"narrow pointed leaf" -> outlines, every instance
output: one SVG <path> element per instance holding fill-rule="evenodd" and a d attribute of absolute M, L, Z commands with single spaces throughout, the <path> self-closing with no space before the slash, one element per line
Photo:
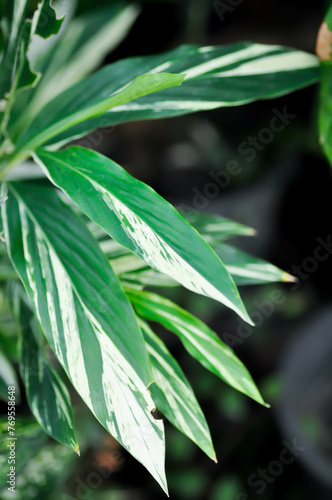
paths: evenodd
<path fill-rule="evenodd" d="M 219 377 L 231 386 L 265 406 L 265 404 L 258 390 L 249 373 L 245 367 L 235 355 L 233 351 L 221 341 L 217 334 L 201 321 L 189 313 L 167 299 L 152 293 L 127 289 L 127 295 L 135 307 L 139 315 L 146 319 L 158 322 L 171 331 L 178 335 L 187 351 L 206 368 Z"/>
<path fill-rule="evenodd" d="M 8 184 L 8 201 L 1 207 L 8 253 L 21 279 L 50 345 L 74 386 L 101 424 L 137 459 L 142 462 L 163 488 L 167 490 L 164 469 L 164 433 L 162 423 L 155 420 L 151 414 L 155 404 L 146 388 L 152 380 L 151 369 L 143 337 L 132 309 L 120 286 L 116 277 L 97 244 L 79 218 L 64 204 L 53 190 L 25 183 Z"/>
<path fill-rule="evenodd" d="M 45 39 L 57 33 L 61 27 L 64 18 L 60 19 L 57 18 L 56 12 L 52 5 L 52 0 L 41 0 L 33 16 L 32 20 L 26 20 L 23 29 L 22 39 L 20 43 L 20 47 L 18 59 L 16 81 L 15 87 L 16 91 L 34 85 L 40 76 L 40 75 L 31 65 L 30 59 L 28 54 L 28 50 L 34 36 L 37 35 Z"/>
<path fill-rule="evenodd" d="M 108 68 L 114 76 L 114 81 L 119 85 L 126 83 L 128 73 L 134 77 L 143 73 L 155 73 L 164 71 L 186 75 L 185 81 L 181 87 L 163 91 L 159 94 L 144 97 L 134 102 L 119 106 L 100 117 L 78 125 L 51 140 L 52 144 L 63 143 L 74 137 L 79 137 L 96 128 L 109 126 L 133 120 L 163 118 L 181 115 L 198 111 L 245 104 L 256 100 L 272 98 L 286 94 L 315 83 L 319 80 L 319 64 L 316 56 L 298 50 L 280 46 L 249 43 L 236 43 L 236 44 L 217 47 L 182 46 L 164 54 L 126 59 L 113 64 Z"/>
<path fill-rule="evenodd" d="M 33 33 L 45 39 L 49 37 L 58 33 L 60 29 L 63 22 L 64 18 L 58 19 L 57 14 L 53 6 L 53 0 L 42 0 L 39 5 L 34 19 L 35 28 Z"/>
<path fill-rule="evenodd" d="M 51 367 L 50 362 L 46 359 L 38 342 L 41 336 L 40 327 L 28 303 L 23 290 L 14 283 L 10 288 L 10 296 L 16 318 L 21 332 L 20 353 L 20 366 L 22 379 L 25 387 L 26 395 L 29 406 L 34 416 L 46 433 L 59 442 L 78 452 L 79 448 L 75 437 L 74 422 L 69 394 L 66 387 L 58 375 Z"/>
<path fill-rule="evenodd" d="M 223 264 L 213 251 L 194 229 L 187 223 L 173 207 L 148 186 L 134 178 L 113 161 L 93 151 L 79 147 L 72 147 L 60 152 L 49 152 L 45 150 L 38 150 L 35 156 L 36 161 L 41 165 L 54 184 L 58 186 L 80 207 L 83 212 L 96 222 L 114 239 L 146 261 L 150 266 L 170 276 L 190 290 L 215 299 L 236 311 L 244 319 L 251 322 L 234 283 Z"/>
<path fill-rule="evenodd" d="M 29 152 L 46 143 L 53 137 L 78 123 L 103 114 L 110 109 L 150 93 L 156 92 L 169 87 L 181 85 L 185 75 L 180 75 L 165 73 L 159 73 L 146 75 L 142 74 L 133 79 L 129 72 L 124 85 L 116 85 L 115 76 L 107 66 L 94 74 L 77 83 L 56 97 L 42 109 L 31 124 L 18 139 L 16 145 L 17 149 Z"/>
<path fill-rule="evenodd" d="M 148 351 L 152 365 L 155 381 L 149 388 L 157 407 L 165 416 L 169 421 L 202 449 L 211 459 L 216 461 L 216 457 L 212 442 L 210 432 L 206 420 L 192 389 L 189 383 L 177 362 L 168 350 L 163 342 L 159 339 L 145 322 L 141 321 L 140 323 L 147 345 Z"/>

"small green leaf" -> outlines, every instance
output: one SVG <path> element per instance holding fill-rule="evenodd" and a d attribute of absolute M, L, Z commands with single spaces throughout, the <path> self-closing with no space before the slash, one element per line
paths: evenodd
<path fill-rule="evenodd" d="M 163 342 L 159 339 L 145 322 L 139 321 L 143 332 L 152 366 L 155 382 L 150 385 L 149 389 L 156 404 L 158 409 L 164 414 L 169 421 L 202 449 L 212 460 L 216 461 L 216 457 L 212 442 L 210 432 L 206 420 L 189 383 L 177 362 L 167 349 Z"/>
<path fill-rule="evenodd" d="M 167 299 L 155 294 L 131 289 L 126 289 L 127 295 L 135 307 L 137 313 L 147 320 L 158 322 L 171 331 L 178 335 L 187 351 L 207 369 L 218 376 L 231 386 L 250 397 L 261 404 L 267 406 L 263 400 L 256 386 L 247 370 L 231 349 L 222 342 L 215 332 L 212 331 L 209 327 L 189 313 Z"/>
<path fill-rule="evenodd" d="M 234 310 L 244 319 L 251 323 L 234 282 L 219 258 L 201 237 L 180 215 L 171 205 L 148 186 L 132 177 L 116 163 L 100 154 L 90 150 L 73 146 L 61 152 L 51 152 L 44 150 L 38 150 L 35 155 L 35 159 L 42 167 L 53 183 L 64 191 L 84 213 L 102 227 L 110 236 L 144 260 L 152 267 L 168 275 L 190 290 L 217 300 Z"/>

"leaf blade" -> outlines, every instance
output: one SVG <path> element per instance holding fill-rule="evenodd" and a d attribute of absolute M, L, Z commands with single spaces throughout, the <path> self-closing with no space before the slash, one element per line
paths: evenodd
<path fill-rule="evenodd" d="M 155 378 L 155 382 L 149 388 L 157 407 L 166 417 L 170 422 L 203 450 L 212 460 L 216 461 L 216 456 L 207 422 L 191 387 L 189 383 L 177 362 L 170 353 L 163 342 L 159 339 L 145 322 L 140 321 L 140 325 L 144 334 Z"/>
<path fill-rule="evenodd" d="M 234 388 L 245 394 L 261 404 L 267 406 L 263 400 L 248 371 L 230 348 L 223 343 L 217 335 L 209 327 L 189 313 L 167 299 L 152 293 L 139 291 L 131 289 L 126 289 L 127 295 L 132 302 L 139 315 L 148 320 L 161 323 L 164 327 L 173 332 L 180 338 L 187 351 L 207 369 L 219 377 Z"/>
<path fill-rule="evenodd" d="M 97 128 L 111 126 L 133 120 L 154 119 L 178 116 L 184 114 L 230 106 L 241 105 L 262 99 L 274 98 L 313 84 L 319 80 L 319 63 L 314 55 L 286 47 L 251 43 L 238 43 L 233 45 L 217 47 L 201 47 L 193 45 L 181 46 L 169 52 L 159 55 L 126 59 L 113 64 L 109 68 L 119 85 L 125 83 L 128 72 L 134 76 L 143 73 L 150 73 L 165 71 L 186 75 L 183 85 L 177 89 L 166 90 L 157 95 L 144 97 L 132 103 L 119 106 L 101 116 L 78 125 L 53 139 L 49 144 L 64 144 L 71 138 L 77 138 Z"/>

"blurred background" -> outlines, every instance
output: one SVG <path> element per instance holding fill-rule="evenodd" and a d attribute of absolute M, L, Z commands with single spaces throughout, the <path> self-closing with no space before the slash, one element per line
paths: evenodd
<path fill-rule="evenodd" d="M 179 361 L 194 389 L 209 423 L 219 463 L 212 462 L 184 436 L 166 422 L 167 457 L 166 466 L 171 498 L 175 500 L 246 500 L 260 498 L 266 500 L 323 500 L 332 498 L 332 315 L 331 300 L 332 241 L 331 204 L 332 184 L 331 171 L 319 148 L 317 129 L 318 86 L 285 97 L 238 107 L 215 110 L 172 119 L 123 124 L 101 136 L 91 135 L 97 149 L 110 156 L 135 176 L 149 184 L 177 207 L 197 208 L 197 199 L 205 211 L 226 216 L 255 228 L 257 236 L 236 240 L 238 246 L 299 277 L 298 283 L 244 287 L 240 290 L 249 313 L 255 313 L 256 328 L 247 327 L 233 314 L 218 304 L 180 289 L 161 291 L 204 320 L 231 346 L 249 369 L 271 409 L 264 408 L 224 384 L 188 356 L 174 336 L 159 332 Z M 184 43 L 208 45 L 226 44 L 244 40 L 285 45 L 314 53 L 316 36 L 327 6 L 323 0 L 225 0 L 219 3 L 208 0 L 142 1 L 140 14 L 126 39 L 105 59 L 104 64 L 129 56 L 157 53 Z M 50 440 L 34 423 L 22 429 L 19 452 L 22 499 L 152 500 L 166 497 L 149 474 L 107 434 L 73 393 L 79 442 L 82 450 L 81 459 Z M 239 161 L 239 174 L 231 176 L 225 188 L 212 198 L 204 189 L 212 172 L 226 172 L 230 160 Z M 258 139 L 276 112 L 283 113 L 285 109 L 291 117 L 288 124 L 267 143 Z M 83 0 L 78 2 L 76 16 L 111 3 L 106 0 Z M 253 154 L 245 154 L 239 145 L 258 137 Z M 20 415 L 30 416 L 24 399 L 19 407 Z M 112 461 L 112 474 L 100 473 Z M 317 247 L 327 258 L 317 259 Z"/>

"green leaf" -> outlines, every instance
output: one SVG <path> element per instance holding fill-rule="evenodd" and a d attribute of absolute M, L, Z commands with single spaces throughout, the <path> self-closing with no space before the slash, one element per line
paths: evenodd
<path fill-rule="evenodd" d="M 54 2 L 51 0 L 42 0 L 39 4 L 34 17 L 33 22 L 35 25 L 34 34 L 39 36 L 45 39 L 49 37 L 58 33 L 60 29 L 64 19 L 64 17 L 58 20 L 56 12 L 52 4 Z"/>
<path fill-rule="evenodd" d="M 188 213 L 188 212 L 183 215 L 188 222 L 196 229 L 207 242 L 211 245 L 220 241 L 226 240 L 238 236 L 252 236 L 256 234 L 255 229 L 221 216 L 215 214 L 201 213 Z"/>
<path fill-rule="evenodd" d="M 168 329 L 176 334 L 181 340 L 186 350 L 206 368 L 218 376 L 228 384 L 243 393 L 260 403 L 267 406 L 264 402 L 248 371 L 231 349 L 222 342 L 215 332 L 212 331 L 209 327 L 186 311 L 170 301 L 156 294 L 129 289 L 127 289 L 127 295 L 134 306 L 139 315 L 148 320 L 158 322 Z"/>
<path fill-rule="evenodd" d="M 321 63 L 321 82 L 320 95 L 319 118 L 319 132 L 320 142 L 330 164 L 332 165 L 332 120 L 331 116 L 332 110 L 332 46 L 331 42 L 332 30 L 332 5 L 326 15 L 324 22 L 320 28 L 317 41 L 317 51 L 320 57 Z"/>
<path fill-rule="evenodd" d="M 8 185 L 8 200 L 1 208 L 8 253 L 21 279 L 50 345 L 77 391 L 102 425 L 138 460 L 145 466 L 166 491 L 167 487 L 164 472 L 164 432 L 162 423 L 155 420 L 151 414 L 155 404 L 146 388 L 152 380 L 151 369 L 144 340 L 132 308 L 108 262 L 89 232 L 80 220 L 60 199 L 52 189 L 17 182 Z"/>
<path fill-rule="evenodd" d="M 262 259 L 252 256 L 233 246 L 226 244 L 220 244 L 215 250 L 217 254 L 224 263 L 228 271 L 232 276 L 237 285 L 247 285 L 262 284 L 270 282 L 278 282 L 287 281 L 285 282 L 297 281 L 291 275 Z"/>
<path fill-rule="evenodd" d="M 100 225 L 111 237 L 146 261 L 150 266 L 170 276 L 190 290 L 215 299 L 234 310 L 246 321 L 251 322 L 248 316 L 237 289 L 232 279 L 222 263 L 213 251 L 194 229 L 187 223 L 173 207 L 148 186 L 132 177 L 116 163 L 100 154 L 90 150 L 75 146 L 60 152 L 49 152 L 45 150 L 38 150 L 34 158 L 43 168 L 53 183 L 61 188 L 80 208 L 89 217 Z"/>
<path fill-rule="evenodd" d="M 133 78 L 143 73 L 155 73 L 163 71 L 185 75 L 185 80 L 181 88 L 166 90 L 158 94 L 144 97 L 137 101 L 119 106 L 95 119 L 91 119 L 70 129 L 51 140 L 51 144 L 62 144 L 72 138 L 81 136 L 94 129 L 134 120 L 150 119 L 172 117 L 198 111 L 245 104 L 260 99 L 274 98 L 294 91 L 319 81 L 319 63 L 314 55 L 286 47 L 251 43 L 238 43 L 219 47 L 202 47 L 191 45 L 185 45 L 163 54 L 154 56 L 138 57 L 122 60 L 111 65 L 103 71 L 112 73 L 114 85 L 120 88 L 128 82 L 128 74 Z"/>
<path fill-rule="evenodd" d="M 43 429 L 54 439 L 72 449 L 79 454 L 79 447 L 75 437 L 74 422 L 69 394 L 66 387 L 56 372 L 51 368 L 50 361 L 46 359 L 39 344 L 42 334 L 37 320 L 27 302 L 27 298 L 20 286 L 13 282 L 9 290 L 11 303 L 21 333 L 20 346 L 20 369 L 26 392 L 27 400 L 32 413 Z"/>
<path fill-rule="evenodd" d="M 145 322 L 141 321 L 140 323 L 147 345 L 148 351 L 152 365 L 155 381 L 149 388 L 157 407 L 173 425 L 199 446 L 212 460 L 216 461 L 216 457 L 212 442 L 210 432 L 206 420 L 192 389 L 189 383 L 177 362 L 168 350 L 163 342 L 159 339 Z"/>
<path fill-rule="evenodd" d="M 15 386 L 16 403 L 20 402 L 19 401 L 19 385 L 14 367 L 12 365 L 3 352 L 0 351 L 0 399 L 6 402 L 8 401 L 8 386 Z"/>
<path fill-rule="evenodd" d="M 26 18 L 27 4 L 28 4 L 27 0 L 13 0 L 11 1 L 6 1 L 4 9 L 3 17 L 1 21 L 4 40 L 4 54 L 0 68 L 0 100 L 7 99 L 7 95 L 13 85 L 14 79 L 14 71 L 17 65 L 18 55 L 21 49 L 22 36 L 24 29 Z M 23 39 L 23 45 L 27 41 Z"/>
<path fill-rule="evenodd" d="M 42 145 L 58 134 L 77 124 L 90 118 L 100 116 L 112 108 L 150 93 L 156 92 L 171 86 L 181 85 L 185 75 L 178 75 L 166 73 L 160 73 L 138 76 L 134 79 L 128 74 L 124 85 L 118 85 L 114 83 L 116 75 L 109 71 L 108 65 L 91 76 L 71 87 L 56 97 L 42 109 L 31 124 L 18 139 L 16 145 L 19 151 L 31 151 Z"/>
<path fill-rule="evenodd" d="M 54 97 L 89 74 L 94 70 L 99 67 L 109 52 L 115 48 L 123 39 L 138 16 L 139 10 L 137 6 L 124 3 L 117 3 L 68 21 L 71 13 L 66 12 L 66 23 L 58 35 L 45 41 L 35 38 L 29 49 L 29 55 L 33 68 L 42 75 L 38 85 L 19 95 L 11 114 L 8 128 L 9 136 L 15 139 L 23 129 L 28 127 L 34 117 L 50 99 L 50 96 Z M 68 6 L 72 8 L 72 3 Z"/>

